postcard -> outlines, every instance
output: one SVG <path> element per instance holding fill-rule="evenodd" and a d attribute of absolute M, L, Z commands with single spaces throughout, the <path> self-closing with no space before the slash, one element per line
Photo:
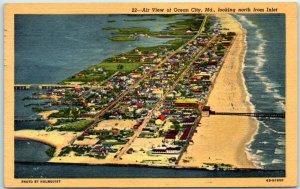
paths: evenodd
<path fill-rule="evenodd" d="M 297 184 L 297 3 L 91 3 L 27 4 L 5 4 L 5 81 L 4 108 L 5 112 L 4 179 L 6 187 L 233 187 L 291 187 Z"/>

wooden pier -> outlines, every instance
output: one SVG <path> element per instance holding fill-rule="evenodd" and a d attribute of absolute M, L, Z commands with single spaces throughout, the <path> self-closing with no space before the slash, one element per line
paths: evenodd
<path fill-rule="evenodd" d="M 80 86 L 72 85 L 67 85 L 51 84 L 15 84 L 14 87 L 15 90 L 21 90 L 38 89 L 56 89 L 69 88 L 82 87 L 86 87 L 88 86 L 84 86 L 78 85 Z"/>
<path fill-rule="evenodd" d="M 285 118 L 285 113 L 277 113 L 269 112 L 265 113 L 261 112 L 257 113 L 245 113 L 229 112 L 216 112 L 212 111 L 211 113 L 210 111 L 210 115 L 225 115 L 238 116 L 242 116 L 259 117 L 281 118 Z"/>

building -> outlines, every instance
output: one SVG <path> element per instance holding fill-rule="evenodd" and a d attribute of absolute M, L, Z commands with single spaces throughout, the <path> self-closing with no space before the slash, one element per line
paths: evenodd
<path fill-rule="evenodd" d="M 179 154 L 181 151 L 181 147 L 179 146 L 171 146 L 167 147 L 157 147 L 153 149 L 152 148 L 152 153 L 155 154 Z"/>
<path fill-rule="evenodd" d="M 199 101 L 196 99 L 179 99 L 175 100 L 175 107 L 180 108 L 198 108 L 199 104 Z"/>
<path fill-rule="evenodd" d="M 188 126 L 185 130 L 183 134 L 181 135 L 180 140 L 182 141 L 186 141 L 188 138 L 190 134 L 190 132 L 192 128 L 192 126 Z"/>
<path fill-rule="evenodd" d="M 200 114 L 204 117 L 209 117 L 210 113 L 211 109 L 210 111 L 210 106 L 204 106 L 202 109 L 202 114 Z"/>
<path fill-rule="evenodd" d="M 177 134 L 178 134 L 178 131 L 176 130 L 172 130 L 168 131 L 169 132 L 165 135 L 165 139 L 175 139 Z"/>

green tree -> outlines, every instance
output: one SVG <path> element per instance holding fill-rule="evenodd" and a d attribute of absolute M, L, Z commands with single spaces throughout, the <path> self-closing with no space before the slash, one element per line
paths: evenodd
<path fill-rule="evenodd" d="M 122 70 L 124 67 L 124 65 L 120 64 L 118 64 L 117 67 L 118 70 Z"/>

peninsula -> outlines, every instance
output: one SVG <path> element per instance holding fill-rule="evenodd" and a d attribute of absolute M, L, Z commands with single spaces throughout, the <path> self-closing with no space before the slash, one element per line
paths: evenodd
<path fill-rule="evenodd" d="M 173 38 L 164 45 L 152 47 L 140 47 L 105 60 L 101 63 L 80 72 L 55 85 L 40 85 L 42 92 L 34 94 L 27 99 L 45 99 L 50 101 L 34 109 L 41 115 L 41 119 L 48 122 L 49 126 L 44 130 L 23 130 L 15 131 L 15 139 L 27 139 L 39 141 L 53 146 L 53 153 L 49 162 L 58 163 L 117 164 L 168 167 L 183 167 L 217 169 L 256 168 L 246 153 L 246 146 L 257 130 L 257 122 L 255 118 L 243 116 L 235 116 L 217 115 L 217 112 L 252 112 L 251 105 L 247 98 L 247 94 L 242 73 L 244 57 L 246 49 L 245 40 L 245 34 L 240 24 L 230 15 L 211 16 L 205 15 L 193 15 L 192 18 L 171 24 L 169 31 L 159 32 L 154 32 L 140 28 L 131 29 L 121 28 L 109 28 L 117 31 L 117 36 L 113 40 L 134 40 L 138 37 L 156 37 Z M 27 89 L 33 86 L 17 85 L 15 89 Z M 58 107 L 48 111 L 45 106 Z"/>

